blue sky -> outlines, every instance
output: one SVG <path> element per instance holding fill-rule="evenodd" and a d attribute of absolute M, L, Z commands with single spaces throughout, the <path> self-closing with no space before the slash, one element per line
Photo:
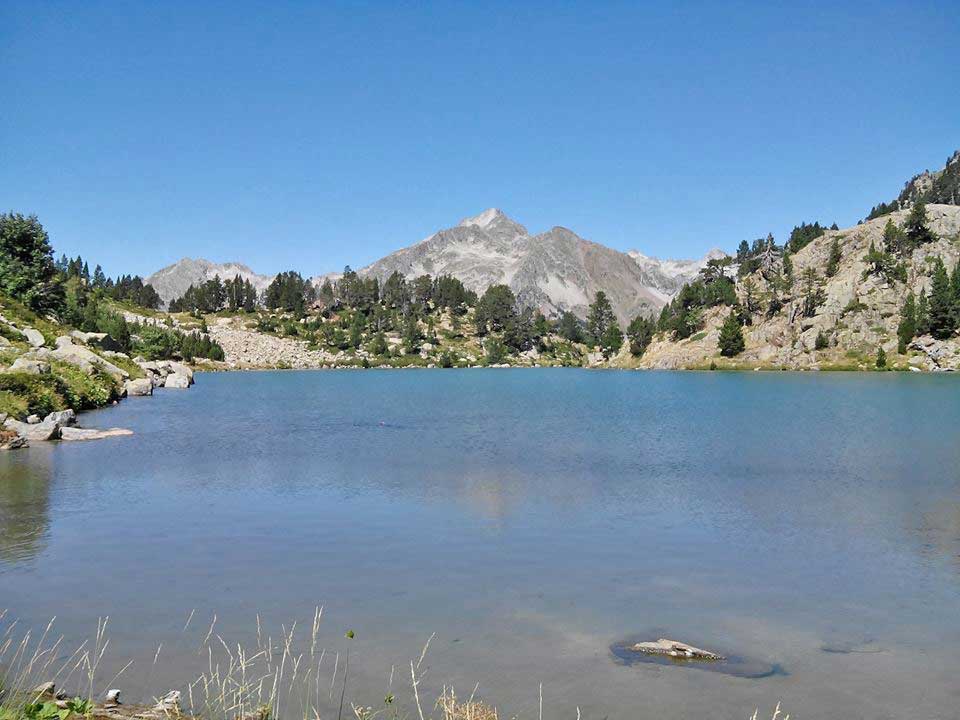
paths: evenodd
<path fill-rule="evenodd" d="M 615 2 L 249 3 L 5 2 L 0 7 L 0 74 L 5 95 L 0 116 L 0 208 L 39 214 L 57 249 L 101 262 L 108 273 L 148 273 L 183 256 L 245 261 L 260 273 L 296 269 L 309 274 L 361 265 L 490 206 L 500 207 L 535 232 L 561 224 L 598 243 L 665 256 L 694 256 L 772 231 L 780 239 L 801 219 L 853 224 L 878 201 L 891 199 L 912 173 L 939 166 L 960 143 L 960 84 L 956 57 L 960 23 L 954 2 L 882 3 L 619 3 Z"/>

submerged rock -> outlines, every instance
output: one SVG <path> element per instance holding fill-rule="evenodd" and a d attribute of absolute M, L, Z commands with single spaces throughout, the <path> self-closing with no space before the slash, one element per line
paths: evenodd
<path fill-rule="evenodd" d="M 742 678 L 757 679 L 787 674 L 779 664 L 772 663 L 756 658 L 745 657 L 725 652 L 706 650 L 677 641 L 661 638 L 656 641 L 641 640 L 634 637 L 612 644 L 609 649 L 615 661 L 628 666 L 648 664 L 666 667 L 685 668 L 718 673 Z"/>
<path fill-rule="evenodd" d="M 64 441 L 78 441 L 95 440 L 113 437 L 133 435 L 133 431 L 123 428 L 96 429 L 92 428 L 63 427 L 60 431 L 61 434 L 60 439 Z"/>

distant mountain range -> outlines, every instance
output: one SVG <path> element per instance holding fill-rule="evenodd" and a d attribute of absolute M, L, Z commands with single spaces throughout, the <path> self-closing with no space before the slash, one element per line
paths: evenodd
<path fill-rule="evenodd" d="M 662 260 L 634 251 L 626 253 L 583 239 L 570 230 L 559 226 L 535 235 L 497 209 L 491 208 L 452 227 L 437 232 L 424 240 L 390 254 L 359 270 L 359 274 L 384 279 L 397 270 L 409 278 L 424 274 L 456 276 L 470 289 L 482 293 L 490 284 L 508 284 L 523 304 L 554 315 L 567 309 L 583 317 L 597 290 L 603 290 L 607 294 L 619 319 L 626 322 L 639 312 L 655 312 L 673 297 L 685 283 L 693 279 L 710 258 L 725 256 L 721 250 L 713 250 L 699 260 Z M 145 281 L 153 285 L 165 303 L 180 296 L 192 284 L 201 283 L 218 275 L 223 279 L 240 275 L 262 291 L 274 277 L 257 274 L 245 265 L 236 262 L 219 264 L 202 259 L 185 258 L 154 273 Z M 318 282 L 335 274 L 317 277 Z"/>

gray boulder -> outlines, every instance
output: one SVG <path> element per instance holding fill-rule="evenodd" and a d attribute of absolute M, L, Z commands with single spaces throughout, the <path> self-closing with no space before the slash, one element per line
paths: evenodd
<path fill-rule="evenodd" d="M 36 424 L 30 424 L 11 419 L 7 419 L 4 424 L 4 427 L 15 432 L 22 437 L 29 441 L 45 441 L 58 439 L 60 436 L 60 425 L 54 421 L 46 421 Z"/>
<path fill-rule="evenodd" d="M 26 423 L 33 425 L 37 424 L 41 422 L 41 418 L 35 414 L 30 414 L 26 419 Z"/>
<path fill-rule="evenodd" d="M 152 395 L 154 386 L 153 381 L 149 378 L 127 380 L 124 385 L 124 390 L 128 396 L 147 396 Z"/>
<path fill-rule="evenodd" d="M 46 374 L 50 372 L 50 365 L 44 361 L 32 359 L 24 357 L 18 357 L 9 368 L 9 372 L 14 373 L 20 372 L 35 375 Z"/>
<path fill-rule="evenodd" d="M 190 388 L 190 378 L 184 374 L 176 373 L 172 373 L 166 376 L 164 383 L 164 388 L 185 389 Z"/>
<path fill-rule="evenodd" d="M 39 331 L 28 326 L 21 331 L 30 345 L 36 348 L 42 347 L 45 343 L 45 338 Z"/>
<path fill-rule="evenodd" d="M 44 422 L 55 422 L 63 426 L 68 426 L 76 424 L 76 413 L 72 408 L 60 411 L 56 411 L 49 414 L 44 418 Z"/>
<path fill-rule="evenodd" d="M 133 434 L 132 430 L 122 428 L 95 429 L 89 428 L 65 427 L 61 429 L 61 435 L 60 439 L 64 441 L 78 441 L 95 440 L 120 436 L 128 436 Z"/>

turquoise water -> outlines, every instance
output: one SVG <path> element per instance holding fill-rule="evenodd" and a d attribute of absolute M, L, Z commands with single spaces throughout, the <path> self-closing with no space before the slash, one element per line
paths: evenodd
<path fill-rule="evenodd" d="M 133 437 L 41 447 L 0 456 L 0 605 L 26 626 L 41 626 L 52 616 L 69 643 L 92 635 L 99 616 L 111 616 L 104 676 L 135 660 L 117 683 L 130 696 L 149 696 L 192 679 L 208 660 L 196 651 L 216 614 L 215 631 L 231 646 L 255 636 L 257 618 L 276 635 L 294 619 L 309 627 L 316 605 L 324 605 L 320 641 L 331 654 L 345 650 L 344 630 L 353 629 L 348 697 L 374 705 L 384 694 L 393 667 L 398 677 L 433 633 L 421 691 L 452 683 L 465 695 L 475 686 L 509 716 L 536 717 L 542 682 L 545 717 L 636 718 L 739 717 L 781 699 L 795 717 L 960 717 L 956 663 L 960 649 L 960 382 L 954 377 L 892 374 L 652 373 L 563 370 L 204 373 L 189 392 L 164 391 L 85 416 L 88 425 L 131 427 Z M 778 666 L 784 671 L 758 680 L 671 666 L 619 663 L 609 647 L 627 637 L 662 634 Z M 393 688 L 403 702 L 410 694 L 396 677 Z"/>

